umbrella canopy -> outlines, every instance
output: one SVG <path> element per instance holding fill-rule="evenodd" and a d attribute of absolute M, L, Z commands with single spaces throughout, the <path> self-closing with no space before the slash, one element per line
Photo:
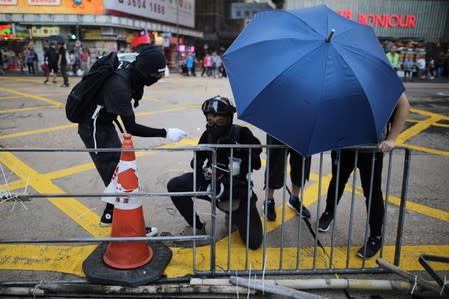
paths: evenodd
<path fill-rule="evenodd" d="M 349 20 L 339 15 L 324 5 L 290 11 L 278 10 L 257 13 L 222 57 L 231 86 L 239 118 L 251 123 L 287 144 L 304 156 L 328 150 L 364 144 L 377 143 L 382 136 L 383 129 L 404 89 L 403 85 L 388 61 L 372 28 Z"/>

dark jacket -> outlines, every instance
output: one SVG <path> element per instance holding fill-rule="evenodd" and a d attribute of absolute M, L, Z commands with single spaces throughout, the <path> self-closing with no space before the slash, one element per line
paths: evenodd
<path fill-rule="evenodd" d="M 112 123 L 119 115 L 124 125 L 127 132 L 135 136 L 146 137 L 166 137 L 166 133 L 165 129 L 158 129 L 145 126 L 136 123 L 132 102 L 133 95 L 132 90 L 130 70 L 124 69 L 118 69 L 114 75 L 108 79 L 99 93 L 97 104 L 104 106 L 97 119 L 97 122 L 102 123 Z"/>
<path fill-rule="evenodd" d="M 260 141 L 256 138 L 248 128 L 237 125 L 234 124 L 228 134 L 214 142 L 212 142 L 207 130 L 201 136 L 198 144 L 224 144 L 261 145 Z M 232 157 L 241 159 L 240 173 L 237 179 L 241 181 L 246 181 L 246 177 L 248 172 L 249 150 L 241 148 L 243 149 L 234 149 Z M 209 151 L 199 151 L 197 154 L 197 175 L 202 175 L 203 167 L 210 167 L 212 162 L 212 153 Z M 217 163 L 220 168 L 228 169 L 230 154 L 230 149 L 217 149 Z M 256 170 L 260 169 L 261 165 L 260 155 L 263 150 L 260 148 L 251 148 L 251 170 Z M 191 165 L 193 168 L 193 159 Z M 220 173 L 219 169 L 216 173 Z M 204 165 L 205 161 L 207 165 Z"/>

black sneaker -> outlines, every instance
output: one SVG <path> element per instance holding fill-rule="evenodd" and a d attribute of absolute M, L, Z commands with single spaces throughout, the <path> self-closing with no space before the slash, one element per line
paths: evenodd
<path fill-rule="evenodd" d="M 268 221 L 275 221 L 276 219 L 276 215 L 275 202 L 273 198 L 269 198 L 267 201 L 267 207 L 266 216 Z M 265 212 L 265 201 L 264 203 L 264 214 Z"/>
<path fill-rule="evenodd" d="M 292 209 L 295 210 L 298 215 L 300 215 L 300 212 L 301 204 L 299 200 L 296 200 L 291 196 L 288 202 L 288 206 Z M 311 215 L 307 208 L 304 205 L 302 208 L 302 217 L 307 219 L 311 217 Z"/>
<path fill-rule="evenodd" d="M 370 258 L 376 255 L 379 250 L 381 246 L 381 237 L 371 236 L 368 239 L 366 246 L 366 254 L 365 251 L 365 246 L 364 246 L 358 250 L 357 256 L 361 258 Z"/>
<path fill-rule="evenodd" d="M 48 82 L 48 80 L 46 80 L 42 83 L 45 84 L 49 83 Z"/>
<path fill-rule="evenodd" d="M 325 211 L 321 216 L 319 220 L 318 231 L 323 232 L 327 232 L 329 229 L 334 220 L 333 218 L 333 214 L 329 213 L 330 212 Z"/>
<path fill-rule="evenodd" d="M 100 226 L 111 226 L 112 224 L 113 210 L 104 210 L 100 222 Z"/>

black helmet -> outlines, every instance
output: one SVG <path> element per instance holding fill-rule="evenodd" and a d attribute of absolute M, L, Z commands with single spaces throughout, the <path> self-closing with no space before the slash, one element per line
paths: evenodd
<path fill-rule="evenodd" d="M 231 104 L 228 98 L 220 96 L 215 96 L 215 97 L 208 99 L 203 103 L 201 108 L 203 112 L 205 115 L 209 113 L 220 115 L 232 116 L 236 112 L 236 108 Z"/>

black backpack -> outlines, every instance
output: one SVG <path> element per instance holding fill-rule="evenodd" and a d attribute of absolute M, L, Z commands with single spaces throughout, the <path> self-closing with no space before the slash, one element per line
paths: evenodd
<path fill-rule="evenodd" d="M 84 120 L 90 119 L 91 115 L 95 109 L 97 103 L 96 98 L 106 80 L 114 74 L 120 63 L 116 52 L 111 52 L 111 53 L 98 59 L 92 66 L 86 75 L 83 76 L 81 81 L 75 85 L 68 96 L 65 108 L 66 112 L 66 116 L 68 120 L 74 123 L 79 123 Z"/>

